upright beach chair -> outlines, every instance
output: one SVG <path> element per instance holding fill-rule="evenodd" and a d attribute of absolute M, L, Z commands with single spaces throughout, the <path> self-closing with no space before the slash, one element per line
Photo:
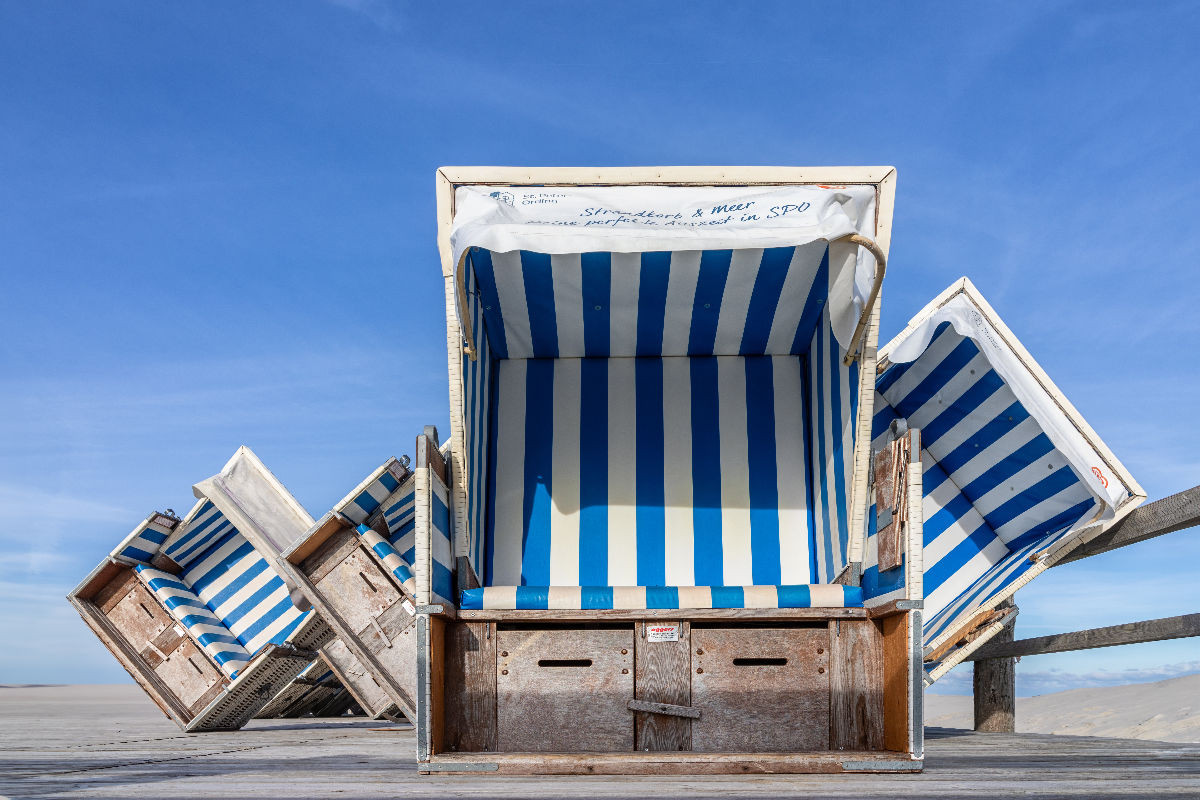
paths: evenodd
<path fill-rule="evenodd" d="M 879 293 L 890 232 L 895 173 L 891 168 L 833 169 L 737 168 L 554 169 L 446 168 L 438 172 L 439 240 L 446 289 L 452 433 L 448 464 L 428 438 L 419 442 L 413 477 L 417 754 L 420 772 L 623 773 L 914 771 L 921 769 L 921 462 L 907 462 L 916 432 L 898 429 L 878 456 L 870 451 Z M 876 494 L 887 517 L 886 572 L 860 584 L 869 492 Z"/>
<path fill-rule="evenodd" d="M 338 641 L 324 653 L 367 713 L 376 718 L 415 718 L 417 670 L 415 580 L 412 565 L 415 561 L 415 479 L 406 457 L 403 461 L 391 458 L 368 476 L 283 553 L 280 566 L 337 633 Z"/>
<path fill-rule="evenodd" d="M 198 502 L 182 520 L 167 514 L 151 514 L 67 597 L 89 626 L 162 710 L 188 732 L 239 729 L 317 657 L 317 649 L 332 639 L 332 632 L 315 613 L 297 608 L 273 563 L 280 547 L 311 526 L 311 518 L 248 448 L 240 448 L 219 473 L 193 487 Z"/>
<path fill-rule="evenodd" d="M 963 277 L 931 302 L 880 353 L 876 384 L 874 437 L 883 437 L 897 419 L 922 430 L 925 623 L 923 637 L 926 681 L 936 681 L 1011 622 L 1015 609 L 1003 605 L 1015 592 L 1082 543 L 1098 535 L 1146 499 L 1143 489 L 1058 389 L 969 280 Z M 869 547 L 864 586 L 873 586 Z"/>

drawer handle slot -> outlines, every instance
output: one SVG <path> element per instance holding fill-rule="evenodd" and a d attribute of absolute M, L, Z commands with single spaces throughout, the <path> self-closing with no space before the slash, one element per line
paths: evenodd
<path fill-rule="evenodd" d="M 359 574 L 361 579 L 369 588 L 372 593 L 376 593 L 379 591 L 376 587 L 368 578 L 364 572 L 360 571 Z"/>
<path fill-rule="evenodd" d="M 772 657 L 762 658 L 749 658 L 741 657 L 733 659 L 733 665 L 741 667 L 746 666 L 785 666 L 788 662 L 788 658 L 776 658 Z"/>
<path fill-rule="evenodd" d="M 590 667 L 593 663 L 591 659 L 541 659 L 537 662 L 539 667 Z"/>

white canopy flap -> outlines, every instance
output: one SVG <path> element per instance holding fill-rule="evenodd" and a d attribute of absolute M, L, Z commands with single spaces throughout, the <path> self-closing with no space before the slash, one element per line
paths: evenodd
<path fill-rule="evenodd" d="M 454 218 L 450 239 L 456 272 L 462 265 L 464 253 L 473 246 L 500 253 L 524 250 L 545 254 L 670 252 L 785 247 L 822 240 L 833 242 L 830 249 L 829 303 L 832 326 L 837 340 L 847 348 L 872 287 L 876 261 L 866 249 L 837 239 L 855 233 L 875 239 L 876 189 L 871 185 L 827 186 L 806 185 L 781 187 L 680 187 L 658 186 L 542 187 L 462 186 L 456 189 Z"/>

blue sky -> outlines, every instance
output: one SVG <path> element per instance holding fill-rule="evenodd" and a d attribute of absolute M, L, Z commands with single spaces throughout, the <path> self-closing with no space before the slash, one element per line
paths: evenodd
<path fill-rule="evenodd" d="M 320 514 L 387 456 L 403 453 L 426 422 L 448 429 L 443 307 L 434 233 L 434 169 L 443 164 L 564 165 L 702 164 L 895 164 L 899 173 L 893 241 L 883 308 L 885 340 L 944 286 L 966 273 L 1154 498 L 1200 484 L 1197 367 L 1200 172 L 1197 168 L 1200 7 L 1186 3 L 899 4 L 732 3 L 393 3 L 358 0 L 244 3 L 22 3 L 0 0 L 0 633 L 0 683 L 127 681 L 62 598 L 150 509 L 191 507 L 191 484 L 215 472 L 239 444 L 251 445 L 313 514 Z M 1192 531 L 1051 571 L 1019 594 L 1021 636 L 1200 610 L 1200 534 Z M 1200 671 L 1200 646 L 1182 641 L 1023 660 L 1023 692 Z M 965 671 L 938 684 L 948 691 L 970 687 Z"/>

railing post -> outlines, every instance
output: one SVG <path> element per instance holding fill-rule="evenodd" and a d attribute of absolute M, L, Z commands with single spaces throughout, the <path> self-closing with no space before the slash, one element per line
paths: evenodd
<path fill-rule="evenodd" d="M 1015 674 L 1016 658 L 981 659 L 974 663 L 973 689 L 974 693 L 974 730 L 982 732 L 1015 733 Z M 1004 628 L 994 637 L 993 642 L 1012 642 L 1014 638 L 1015 616 L 1012 623 Z M 999 608 L 1016 607 L 1010 599 Z"/>

